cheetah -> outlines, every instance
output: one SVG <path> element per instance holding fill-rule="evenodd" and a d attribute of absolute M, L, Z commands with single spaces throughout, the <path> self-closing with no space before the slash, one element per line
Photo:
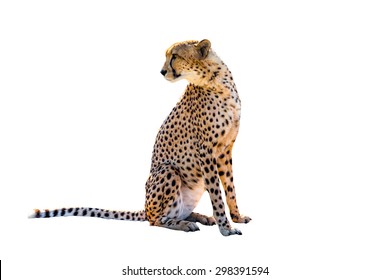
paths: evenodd
<path fill-rule="evenodd" d="M 169 81 L 174 82 L 184 79 L 188 81 L 184 94 L 160 127 L 153 149 L 150 173 L 145 186 L 145 209 L 140 211 L 115 211 L 96 208 L 79 207 L 50 210 L 40 210 L 36 209 L 30 218 L 44 218 L 60 216 L 85 216 L 112 219 L 140 221 L 149 221 L 150 225 L 188 232 L 199 231 L 198 222 L 204 225 L 218 225 L 220 233 L 225 236 L 234 235 L 242 235 L 241 231 L 231 226 L 225 212 L 225 207 L 220 186 L 221 181 L 232 221 L 236 223 L 248 223 L 252 218 L 241 215 L 237 206 L 235 188 L 233 181 L 232 160 L 232 149 L 239 129 L 241 105 L 240 99 L 231 73 L 226 65 L 211 48 L 210 40 L 205 39 L 200 41 L 193 40 L 176 43 L 166 50 L 166 60 L 160 73 Z M 193 211 L 206 190 L 209 194 L 213 211 L 212 218 Z"/>

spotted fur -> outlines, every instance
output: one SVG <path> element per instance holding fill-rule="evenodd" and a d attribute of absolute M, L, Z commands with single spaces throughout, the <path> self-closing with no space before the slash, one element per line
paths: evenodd
<path fill-rule="evenodd" d="M 30 215 L 29 218 L 45 218 L 58 217 L 75 216 L 94 217 L 108 219 L 113 219 L 135 221 L 145 221 L 146 219 L 145 210 L 130 212 L 132 211 L 116 211 L 97 208 L 77 207 L 73 208 L 64 208 L 51 210 L 45 209 L 43 210 L 35 209 L 33 214 Z"/>
<path fill-rule="evenodd" d="M 145 210 L 136 212 L 112 211 L 93 208 L 66 208 L 54 210 L 35 210 L 31 217 L 36 218 L 60 216 L 84 216 L 130 220 L 148 220 L 150 225 L 185 231 L 194 231 L 199 230 L 196 222 L 206 225 L 212 225 L 217 224 L 221 233 L 225 235 L 242 234 L 238 229 L 232 228 L 226 215 L 220 184 L 221 180 L 232 221 L 239 223 L 248 223 L 251 219 L 240 214 L 237 206 L 232 167 L 232 150 L 239 128 L 241 104 L 231 73 L 227 67 L 211 48 L 211 43 L 207 40 L 199 41 L 187 41 L 174 44 L 166 52 L 166 61 L 161 71 L 162 75 L 169 81 L 176 81 L 185 78 L 189 83 L 181 98 L 162 125 L 157 135 L 153 151 L 150 173 L 145 186 L 146 195 L 145 204 Z M 213 216 L 209 217 L 193 212 L 205 190 L 209 194 L 213 210 Z"/>

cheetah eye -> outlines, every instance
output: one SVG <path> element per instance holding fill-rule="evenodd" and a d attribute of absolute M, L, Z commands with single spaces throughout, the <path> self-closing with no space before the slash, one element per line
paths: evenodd
<path fill-rule="evenodd" d="M 172 56 L 170 62 L 170 66 L 172 67 L 173 60 L 174 61 L 177 57 L 177 55 L 176 54 L 172 54 Z"/>

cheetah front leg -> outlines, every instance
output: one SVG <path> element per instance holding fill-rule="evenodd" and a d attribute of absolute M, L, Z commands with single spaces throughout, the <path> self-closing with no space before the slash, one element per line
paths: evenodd
<path fill-rule="evenodd" d="M 227 203 L 230 211 L 230 215 L 233 221 L 237 223 L 248 223 L 252 219 L 246 216 L 242 216 L 239 211 L 237 204 L 236 199 L 235 187 L 233 181 L 232 158 L 232 145 L 230 145 L 224 152 L 220 154 L 217 160 L 218 174 L 222 182 L 225 193 Z"/>
<path fill-rule="evenodd" d="M 205 187 L 209 194 L 211 201 L 213 209 L 213 215 L 215 219 L 221 233 L 223 236 L 236 235 L 234 234 L 240 235 L 242 234 L 240 230 L 231 227 L 226 215 L 225 210 L 224 204 L 221 193 L 219 185 L 219 180 L 217 168 L 217 163 L 215 158 L 213 158 L 211 152 L 210 154 L 211 149 L 204 148 L 201 153 L 200 162 L 202 173 L 204 179 Z"/>

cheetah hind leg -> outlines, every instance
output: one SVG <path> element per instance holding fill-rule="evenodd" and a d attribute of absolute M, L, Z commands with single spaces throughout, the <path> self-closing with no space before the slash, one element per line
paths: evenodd
<path fill-rule="evenodd" d="M 146 212 L 150 225 L 162 227 L 169 229 L 189 232 L 198 231 L 199 229 L 195 222 L 187 221 L 182 219 L 178 219 L 177 215 L 179 211 L 177 206 L 181 204 L 180 188 L 181 184 L 180 175 L 176 168 L 168 163 L 164 163 L 157 167 L 153 173 L 152 173 L 147 182 L 147 191 L 145 207 Z"/>
<path fill-rule="evenodd" d="M 187 221 L 194 222 L 198 222 L 204 225 L 211 226 L 216 224 L 214 217 L 209 217 L 205 215 L 200 214 L 195 212 L 192 212 L 186 219 Z"/>

